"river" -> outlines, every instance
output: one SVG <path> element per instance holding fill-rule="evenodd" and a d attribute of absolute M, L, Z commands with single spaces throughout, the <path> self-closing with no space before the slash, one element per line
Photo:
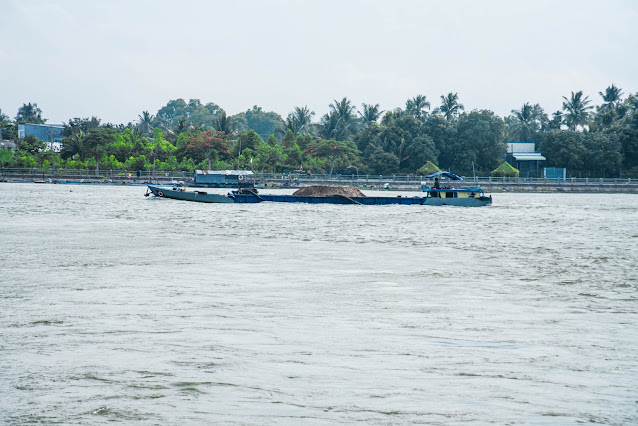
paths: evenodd
<path fill-rule="evenodd" d="M 144 196 L 144 186 L 63 185 L 0 183 L 0 423 L 126 424 L 327 424 L 361 422 L 365 424 L 507 424 L 638 424 L 638 196 L 629 194 L 568 194 L 496 193 L 493 206 L 477 208 L 444 207 L 277 204 L 200 204 Z"/>

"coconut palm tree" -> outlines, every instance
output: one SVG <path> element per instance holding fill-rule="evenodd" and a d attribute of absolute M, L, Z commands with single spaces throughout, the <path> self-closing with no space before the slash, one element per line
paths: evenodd
<path fill-rule="evenodd" d="M 214 119 L 213 117 L 212 124 L 214 129 L 227 135 L 231 135 L 236 129 L 236 124 L 232 118 L 227 116 L 226 112 L 222 110 Z"/>
<path fill-rule="evenodd" d="M 576 130 L 577 127 L 586 125 L 591 113 L 590 111 L 593 107 L 589 105 L 591 102 L 587 96 L 583 97 L 583 91 L 579 91 L 575 93 L 571 91 L 571 98 L 563 97 L 564 100 L 562 109 L 565 111 L 564 118 L 566 125 L 572 130 Z"/>
<path fill-rule="evenodd" d="M 623 94 L 621 89 L 612 84 L 612 85 L 606 88 L 605 93 L 599 92 L 605 103 L 601 107 L 601 109 L 616 109 L 621 102 L 621 98 Z"/>
<path fill-rule="evenodd" d="M 151 131 L 153 127 L 152 125 L 155 118 L 153 115 L 151 115 L 148 111 L 144 111 L 143 110 L 142 115 L 138 115 L 139 120 L 139 124 L 138 125 L 142 133 L 146 135 L 151 133 Z"/>
<path fill-rule="evenodd" d="M 346 96 L 340 101 L 334 100 L 334 103 L 329 105 L 332 116 L 332 113 L 336 114 L 338 120 L 336 128 L 337 131 L 335 137 L 338 140 L 345 140 L 350 136 L 352 127 L 356 118 L 355 116 L 356 108 Z"/>
<path fill-rule="evenodd" d="M 374 105 L 368 104 L 363 103 L 362 106 L 363 112 L 359 112 L 359 116 L 360 115 L 363 122 L 364 127 L 377 122 L 381 115 L 385 111 L 381 111 L 379 104 Z"/>
<path fill-rule="evenodd" d="M 321 119 L 319 126 L 319 131 L 321 136 L 325 139 L 336 139 L 338 133 L 339 121 L 340 119 L 338 113 L 334 111 L 329 112 L 331 113 L 324 114 Z"/>
<path fill-rule="evenodd" d="M 81 129 L 77 129 L 74 133 L 62 139 L 62 143 L 61 158 L 64 159 L 71 158 L 77 155 L 77 156 L 81 158 L 85 155 L 84 138 L 84 134 Z"/>
<path fill-rule="evenodd" d="M 406 100 L 406 112 L 419 120 L 424 121 L 427 116 L 425 109 L 430 109 L 430 102 L 427 101 L 425 95 L 418 95 L 414 98 Z"/>
<path fill-rule="evenodd" d="M 447 119 L 445 120 L 451 121 L 455 120 L 459 113 L 464 110 L 464 106 L 458 102 L 458 93 L 450 93 L 445 96 L 441 95 L 441 106 L 434 111 L 440 113 Z"/>
<path fill-rule="evenodd" d="M 520 141 L 525 142 L 530 141 L 536 132 L 540 131 L 544 122 L 547 121 L 544 111 L 539 104 L 532 105 L 528 103 L 525 103 L 520 110 L 512 110 L 514 120 L 511 131 Z"/>
<path fill-rule="evenodd" d="M 296 132 L 292 132 L 296 135 L 299 133 L 309 133 L 312 125 L 312 118 L 315 114 L 314 111 L 310 111 L 307 106 L 302 107 L 295 107 L 293 112 L 291 113 L 294 120 L 296 124 Z"/>

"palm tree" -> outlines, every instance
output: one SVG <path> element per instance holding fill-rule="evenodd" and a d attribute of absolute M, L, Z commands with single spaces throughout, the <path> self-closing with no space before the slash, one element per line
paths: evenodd
<path fill-rule="evenodd" d="M 451 121 L 455 120 L 459 113 L 459 112 L 464 110 L 463 104 L 458 103 L 458 93 L 450 93 L 445 96 L 441 95 L 441 106 L 434 111 L 443 114 L 447 121 Z"/>
<path fill-rule="evenodd" d="M 61 159 L 74 158 L 77 154 L 81 160 L 85 153 L 84 140 L 84 135 L 83 130 L 79 129 L 69 136 L 63 138 L 62 142 Z"/>
<path fill-rule="evenodd" d="M 213 120 L 212 124 L 214 129 L 227 135 L 229 135 L 233 133 L 237 127 L 236 124 L 232 118 L 227 116 L 226 112 L 222 110 Z"/>
<path fill-rule="evenodd" d="M 338 132 L 339 121 L 340 119 L 338 113 L 334 111 L 326 114 L 321 118 L 321 122 L 319 126 L 319 130 L 322 137 L 326 139 L 336 139 Z"/>
<path fill-rule="evenodd" d="M 517 136 L 520 141 L 525 142 L 530 141 L 534 134 L 540 130 L 545 120 L 545 114 L 539 104 L 532 105 L 528 103 L 525 103 L 520 110 L 512 110 L 512 113 L 515 119 L 512 130 Z"/>
<path fill-rule="evenodd" d="M 155 118 L 153 115 L 151 115 L 148 111 L 144 111 L 143 110 L 142 115 L 138 115 L 139 121 L 139 127 L 143 134 L 150 134 L 152 129 L 152 125 Z"/>
<path fill-rule="evenodd" d="M 571 130 L 575 130 L 579 126 L 584 126 L 587 122 L 591 113 L 590 111 L 593 107 L 589 105 L 591 102 L 587 96 L 583 97 L 583 91 L 579 91 L 575 93 L 571 91 L 571 98 L 563 97 L 564 100 L 562 109 L 565 111 L 564 118 L 567 125 Z"/>
<path fill-rule="evenodd" d="M 350 129 L 355 119 L 356 108 L 346 96 L 340 101 L 334 100 L 334 104 L 329 104 L 332 116 L 332 113 L 336 114 L 338 120 L 336 128 L 336 134 L 334 137 L 338 140 L 346 140 L 350 135 L 351 131 Z"/>
<path fill-rule="evenodd" d="M 430 109 L 430 102 L 427 101 L 425 95 L 418 95 L 414 98 L 406 100 L 406 112 L 421 121 L 424 121 L 427 115 L 427 112 L 425 112 L 425 109 Z"/>
<path fill-rule="evenodd" d="M 292 132 L 296 134 L 300 133 L 309 133 L 312 123 L 311 121 L 313 116 L 315 115 L 314 111 L 310 111 L 307 106 L 303 107 L 295 107 L 293 112 L 291 113 L 294 120 L 296 124 L 297 132 Z"/>
<path fill-rule="evenodd" d="M 385 126 L 389 126 L 393 121 L 399 118 L 404 117 L 407 113 L 399 107 L 398 107 L 391 111 L 387 111 L 384 115 L 381 120 L 381 124 Z"/>
<path fill-rule="evenodd" d="M 329 105 L 331 111 L 333 111 L 337 113 L 340 119 L 348 120 L 353 118 L 356 107 L 352 105 L 351 101 L 344 97 L 341 101 L 333 100 L 334 103 Z"/>
<path fill-rule="evenodd" d="M 314 115 L 314 112 L 309 110 L 306 105 L 303 107 L 295 107 L 294 111 L 288 114 L 287 118 L 283 120 L 282 125 L 274 130 L 274 133 L 280 135 L 285 135 L 290 131 L 295 136 L 296 136 L 302 133 L 310 133 L 312 125 L 311 119 Z"/>
<path fill-rule="evenodd" d="M 295 136 L 299 133 L 299 126 L 297 120 L 294 116 L 293 113 L 289 113 L 286 119 L 283 120 L 282 125 L 274 130 L 274 133 L 278 135 L 285 135 L 290 132 Z"/>
<path fill-rule="evenodd" d="M 547 126 L 547 130 L 560 130 L 560 129 L 563 119 L 562 120 L 563 115 L 561 111 L 557 111 L 552 114 L 552 119 L 548 121 Z"/>
<path fill-rule="evenodd" d="M 623 94 L 621 89 L 612 84 L 612 85 L 606 88 L 605 93 L 599 92 L 605 103 L 601 107 L 601 109 L 617 109 L 617 108 L 621 101 L 621 98 Z"/>
<path fill-rule="evenodd" d="M 381 115 L 384 111 L 380 111 L 379 108 L 380 108 L 379 104 L 374 105 L 368 104 L 363 103 L 362 105 L 363 113 L 359 112 L 359 116 L 360 115 L 363 122 L 364 127 L 371 124 L 376 123 Z"/>
<path fill-rule="evenodd" d="M 173 132 L 177 135 L 178 135 L 188 130 L 189 127 L 187 123 L 187 118 L 184 116 L 180 116 L 178 119 L 177 124 L 174 129 Z"/>

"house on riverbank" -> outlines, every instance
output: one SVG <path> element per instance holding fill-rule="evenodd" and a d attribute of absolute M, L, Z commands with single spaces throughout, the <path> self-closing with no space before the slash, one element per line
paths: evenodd
<path fill-rule="evenodd" d="M 505 160 L 520 172 L 520 177 L 528 178 L 541 176 L 541 170 L 540 162 L 547 160 L 540 152 L 536 152 L 535 147 L 535 143 L 531 142 L 508 142 Z"/>

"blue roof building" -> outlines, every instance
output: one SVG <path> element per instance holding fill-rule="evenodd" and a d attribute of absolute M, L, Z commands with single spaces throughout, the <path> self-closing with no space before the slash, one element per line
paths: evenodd
<path fill-rule="evenodd" d="M 34 124 L 27 123 L 23 124 L 18 124 L 18 138 L 23 138 L 29 136 L 33 136 L 42 141 L 50 143 L 49 148 L 55 151 L 60 151 L 61 148 L 62 132 L 65 126 L 61 124 Z"/>

